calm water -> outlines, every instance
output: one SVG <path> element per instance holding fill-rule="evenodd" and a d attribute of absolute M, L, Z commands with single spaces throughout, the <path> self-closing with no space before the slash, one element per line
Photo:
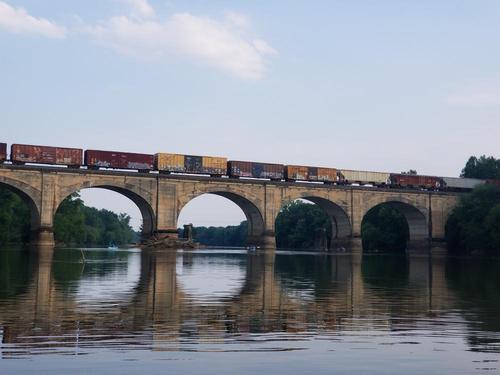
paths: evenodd
<path fill-rule="evenodd" d="M 60 249 L 36 252 L 2 249 L 0 253 L 0 374 L 32 374 L 103 373 L 138 374 L 156 373 L 223 374 L 293 374 L 297 373 L 374 374 L 500 374 L 500 260 L 483 260 L 374 255 L 370 256 L 278 253 L 274 255 L 231 251 L 147 253 L 136 250 L 125 251 Z"/>

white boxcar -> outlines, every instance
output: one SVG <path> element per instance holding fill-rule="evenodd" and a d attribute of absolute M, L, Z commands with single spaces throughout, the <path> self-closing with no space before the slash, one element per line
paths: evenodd
<path fill-rule="evenodd" d="M 480 179 L 468 178 L 448 177 L 444 177 L 442 178 L 446 185 L 446 188 L 453 189 L 472 189 L 477 186 L 485 183 L 485 181 Z"/>
<path fill-rule="evenodd" d="M 343 180 L 351 184 L 353 183 L 366 184 L 382 185 L 390 183 L 390 173 L 365 171 L 351 170 L 341 169 L 340 171 L 343 177 Z"/>

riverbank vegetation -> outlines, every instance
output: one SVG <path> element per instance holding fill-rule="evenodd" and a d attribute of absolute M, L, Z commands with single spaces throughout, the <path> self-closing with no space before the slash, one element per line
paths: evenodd
<path fill-rule="evenodd" d="M 408 224 L 404 216 L 396 209 L 388 205 L 379 205 L 368 211 L 362 222 L 361 231 L 363 250 L 367 252 L 405 252 L 407 241 L 409 237 L 409 229 Z"/>
<path fill-rule="evenodd" d="M 0 244 L 15 243 L 25 243 L 29 240 L 30 230 L 30 211 L 28 207 L 18 195 L 3 187 L 0 187 Z"/>
<path fill-rule="evenodd" d="M 78 194 L 73 194 L 62 202 L 55 216 L 54 223 L 54 232 L 56 243 L 74 246 L 108 246 L 112 244 L 121 245 L 135 241 L 136 235 L 130 225 L 130 217 L 125 214 L 117 214 L 108 210 L 85 206 Z M 30 233 L 30 212 L 28 207 L 18 195 L 0 186 L 0 244 L 7 244 L 11 243 L 20 244 L 28 242 Z"/>
<path fill-rule="evenodd" d="M 327 247 L 331 247 L 330 241 L 332 234 L 332 223 L 325 211 L 318 206 L 301 201 L 293 201 L 284 206 L 277 217 L 275 225 L 276 231 L 276 242 L 277 248 L 284 249 L 301 250 L 324 249 L 319 246 L 326 243 Z M 408 236 L 408 226 L 404 217 L 400 212 L 389 206 L 379 206 L 369 211 L 364 220 L 362 227 L 363 247 L 365 251 L 401 252 L 405 250 Z M 246 220 L 238 226 L 216 227 L 193 227 L 193 239 L 201 244 L 209 246 L 245 246 L 246 242 L 247 229 Z"/>
<path fill-rule="evenodd" d="M 278 248 L 289 249 L 312 249 L 319 248 L 321 244 L 328 240 L 332 235 L 332 224 L 326 212 L 316 205 L 300 201 L 292 201 L 283 207 L 278 215 L 275 223 L 276 237 L 276 244 Z"/>
<path fill-rule="evenodd" d="M 450 253 L 465 254 L 480 252 L 500 254 L 500 188 L 493 185 L 483 185 L 477 187 L 470 193 L 463 196 L 451 214 L 446 226 L 446 238 Z M 487 179 L 500 179 L 500 159 L 483 155 L 478 158 L 474 156 L 470 157 L 461 173 L 461 177 Z"/>
<path fill-rule="evenodd" d="M 476 251 L 494 252 L 500 255 L 500 188 L 490 185 L 476 187 L 470 194 L 465 195 L 461 198 L 459 203 L 454 209 L 446 225 L 446 237 L 449 250 L 453 253 L 472 253 Z"/>
<path fill-rule="evenodd" d="M 63 201 L 60 206 L 56 214 L 54 221 L 54 232 L 56 242 L 68 245 L 99 246 L 119 245 L 128 244 L 134 241 L 135 237 L 135 233 L 130 225 L 130 216 L 123 214 L 117 214 L 108 210 L 85 206 L 78 194 L 74 194 Z"/>
<path fill-rule="evenodd" d="M 245 246 L 247 234 L 247 221 L 242 221 L 239 225 L 235 226 L 217 227 L 206 227 L 202 226 L 198 227 L 193 227 L 193 239 L 197 242 L 204 245 L 209 246 L 239 247 Z M 183 231 L 180 229 L 180 236 L 183 237 Z"/>

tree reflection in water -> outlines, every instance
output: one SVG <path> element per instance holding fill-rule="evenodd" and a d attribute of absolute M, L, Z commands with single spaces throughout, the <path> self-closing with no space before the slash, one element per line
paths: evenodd
<path fill-rule="evenodd" d="M 347 335 L 351 332 L 386 332 L 442 332 L 444 324 L 455 335 L 464 336 L 473 350 L 499 352 L 500 317 L 498 266 L 498 261 L 474 262 L 441 258 L 342 254 L 309 254 L 303 255 L 264 253 L 205 253 L 165 251 L 150 252 L 105 251 L 88 254 L 83 264 L 79 250 L 54 250 L 50 248 L 30 252 L 1 252 L 0 303 L 0 324 L 2 328 L 3 356 L 48 353 L 90 353 L 100 348 L 113 348 L 176 351 L 235 350 L 252 350 L 252 346 L 271 347 L 270 334 L 281 334 L 280 339 L 272 344 L 286 350 L 299 338 L 321 335 Z M 217 271 L 246 276 L 227 281 L 227 290 L 211 298 L 190 293 L 193 289 L 188 282 L 180 282 L 179 269 L 199 269 L 200 265 L 211 268 L 214 274 L 204 272 L 196 283 L 221 282 Z M 115 299 L 108 294 L 97 291 L 92 298 L 82 296 L 81 290 L 91 279 L 93 288 L 108 288 L 121 291 Z M 134 277 L 126 275 L 134 260 L 140 260 L 140 269 Z M 127 283 L 114 289 L 113 284 Z"/>

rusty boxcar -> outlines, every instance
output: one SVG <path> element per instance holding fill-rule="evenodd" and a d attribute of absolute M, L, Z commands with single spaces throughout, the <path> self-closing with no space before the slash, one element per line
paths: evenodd
<path fill-rule="evenodd" d="M 83 149 L 43 146 L 20 144 L 13 144 L 11 147 L 11 160 L 13 164 L 35 163 L 40 164 L 65 165 L 74 168 L 79 168 L 82 164 Z"/>
<path fill-rule="evenodd" d="M 5 143 L 0 143 L 0 163 L 2 163 L 6 161 L 7 159 L 7 144 Z"/>
<path fill-rule="evenodd" d="M 439 189 L 444 188 L 445 185 L 441 177 L 431 176 L 416 175 L 406 174 L 391 174 L 390 178 L 391 180 L 391 184 L 395 187 L 416 187 L 428 189 Z"/>
<path fill-rule="evenodd" d="M 227 172 L 230 177 L 237 178 L 242 177 L 257 178 L 261 178 L 275 180 L 280 180 L 284 179 L 284 165 L 280 164 L 261 163 L 257 162 L 239 161 L 228 161 L 227 166 Z"/>
<path fill-rule="evenodd" d="M 306 166 L 286 165 L 285 168 L 285 179 L 288 181 L 311 181 L 329 183 L 333 183 L 337 181 L 337 170 L 333 168 L 315 167 Z"/>
<path fill-rule="evenodd" d="M 130 169 L 137 170 L 140 172 L 148 172 L 153 170 L 154 164 L 153 166 L 154 156 L 151 154 L 146 154 L 122 152 L 93 150 L 85 150 L 85 165 L 90 169 L 99 169 L 100 167 L 118 169 Z"/>
<path fill-rule="evenodd" d="M 354 170 L 342 169 L 338 171 L 341 175 L 340 179 L 347 184 L 357 184 L 364 185 L 368 184 L 377 186 L 381 186 L 386 185 L 390 183 L 390 173 L 382 172 L 364 171 Z"/>
<path fill-rule="evenodd" d="M 175 172 L 180 173 L 207 174 L 213 176 L 219 176 L 226 175 L 227 171 L 227 159 L 222 157 L 200 156 L 165 153 L 158 153 L 154 155 L 154 163 L 155 169 L 163 173 L 168 173 Z"/>

